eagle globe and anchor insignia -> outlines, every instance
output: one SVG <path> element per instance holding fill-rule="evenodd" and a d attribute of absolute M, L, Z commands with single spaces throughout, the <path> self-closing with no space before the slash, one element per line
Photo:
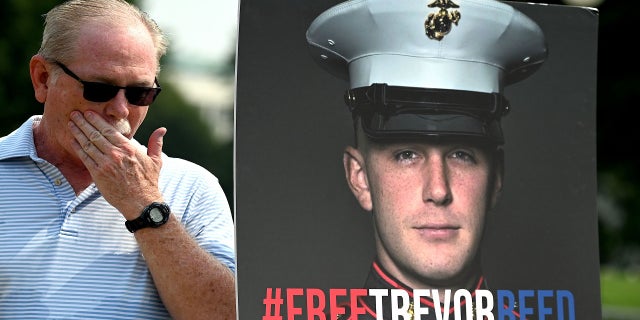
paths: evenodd
<path fill-rule="evenodd" d="M 460 7 L 451 0 L 435 0 L 427 6 L 431 8 L 436 7 L 441 9 L 436 13 L 430 13 L 425 23 L 425 33 L 430 39 L 441 40 L 450 32 L 453 24 L 457 25 L 461 16 L 458 10 L 447 11 L 450 9 Z"/>

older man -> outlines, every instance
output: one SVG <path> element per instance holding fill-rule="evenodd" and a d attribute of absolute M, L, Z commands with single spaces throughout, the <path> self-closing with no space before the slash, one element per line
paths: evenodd
<path fill-rule="evenodd" d="M 0 319 L 51 318 L 134 319 L 235 319 L 235 264 L 233 223 L 228 204 L 217 180 L 211 173 L 192 163 L 162 154 L 162 146 L 166 128 L 155 129 L 145 147 L 132 139 L 161 88 L 156 77 L 160 69 L 159 61 L 168 46 L 165 37 L 153 20 L 138 8 L 120 0 L 70 0 L 47 12 L 41 48 L 31 60 L 29 68 L 36 100 L 44 105 L 43 115 L 30 117 L 19 129 L 0 140 L 0 209 L 3 213 L 0 225 Z"/>

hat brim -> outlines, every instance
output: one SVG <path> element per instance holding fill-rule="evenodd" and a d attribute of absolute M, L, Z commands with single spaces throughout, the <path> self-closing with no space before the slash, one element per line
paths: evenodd
<path fill-rule="evenodd" d="M 470 115 L 458 114 L 434 114 L 402 113 L 390 115 L 374 112 L 375 113 L 363 114 L 359 116 L 363 131 L 370 138 L 375 140 L 413 138 L 421 137 L 428 138 L 464 138 L 480 140 L 500 145 L 504 143 L 503 135 L 499 121 L 495 119 L 487 120 L 483 120 Z"/>

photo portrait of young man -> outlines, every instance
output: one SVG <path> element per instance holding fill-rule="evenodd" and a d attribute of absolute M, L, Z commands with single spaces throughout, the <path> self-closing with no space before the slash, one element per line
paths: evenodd
<path fill-rule="evenodd" d="M 330 316 L 364 319 L 393 318 L 392 310 L 430 310 L 422 319 L 435 319 L 435 312 L 472 319 L 477 308 L 474 292 L 482 290 L 513 295 L 511 299 L 496 299 L 491 311 L 502 316 L 537 318 L 539 314 L 552 318 L 586 317 L 600 313 L 599 301 L 595 169 L 595 61 L 597 12 L 586 8 L 493 1 L 414 1 L 394 2 L 372 0 L 306 4 L 296 3 L 264 5 L 249 1 L 241 4 L 238 56 L 236 186 L 239 261 L 260 262 L 260 272 L 238 272 L 240 314 L 271 317 L 279 315 L 316 316 L 320 308 Z M 411 299 L 416 289 L 429 289 L 431 295 L 398 307 L 390 296 L 358 295 L 342 288 L 387 289 L 406 291 Z M 460 307 L 445 304 L 447 290 Z M 470 295 L 454 298 L 455 292 L 462 290 Z M 333 300 L 349 303 L 332 307 Z"/>

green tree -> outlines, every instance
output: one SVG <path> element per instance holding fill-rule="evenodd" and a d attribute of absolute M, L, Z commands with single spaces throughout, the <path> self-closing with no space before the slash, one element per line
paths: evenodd
<path fill-rule="evenodd" d="M 0 136 L 5 135 L 15 129 L 25 120 L 28 115 L 38 114 L 42 112 L 42 106 L 35 100 L 29 74 L 29 60 L 37 51 L 40 45 L 43 22 L 42 14 L 48 11 L 61 1 L 55 0 L 24 1 L 16 0 L 3 1 L 3 5 L 0 11 L 0 80 L 2 84 L 0 88 Z"/>

